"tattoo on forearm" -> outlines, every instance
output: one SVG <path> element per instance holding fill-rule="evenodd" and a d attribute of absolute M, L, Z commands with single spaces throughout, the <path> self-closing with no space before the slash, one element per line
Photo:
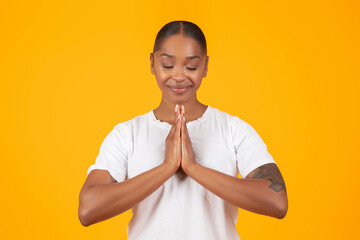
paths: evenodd
<path fill-rule="evenodd" d="M 267 179 L 271 181 L 271 183 L 269 186 L 269 188 L 273 189 L 274 191 L 279 192 L 283 189 L 286 193 L 286 189 L 284 181 L 280 172 L 276 165 L 272 163 L 268 164 L 266 164 L 262 166 L 259 167 L 257 172 L 254 174 L 253 178 L 262 178 Z"/>
<path fill-rule="evenodd" d="M 110 179 L 111 183 L 117 183 L 117 182 L 110 174 Z"/>

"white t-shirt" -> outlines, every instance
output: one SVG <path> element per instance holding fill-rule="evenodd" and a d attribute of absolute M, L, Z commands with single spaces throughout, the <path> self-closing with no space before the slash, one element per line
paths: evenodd
<path fill-rule="evenodd" d="M 151 239 L 158 240 L 212 240 L 240 240 L 239 236 L 236 230 L 236 224 L 238 216 L 238 208 L 212 193 L 191 178 L 178 172 L 171 177 L 160 187 L 142 201 L 132 208 L 133 216 L 128 225 L 127 232 L 129 240 L 146 240 Z M 206 167 L 211 168 L 237 178 L 237 170 L 244 179 L 255 168 L 268 163 L 275 163 L 272 156 L 267 150 L 267 146 L 252 126 L 239 118 L 226 113 L 208 105 L 207 109 L 201 117 L 187 123 L 188 132 L 191 140 L 196 162 Z M 94 169 L 105 169 L 119 182 L 124 181 L 126 177 L 130 179 L 163 163 L 165 155 L 165 140 L 171 127 L 169 123 L 157 120 L 152 110 L 127 121 L 117 124 L 105 138 L 101 145 L 99 153 L 94 164 L 88 168 L 87 175 Z"/>

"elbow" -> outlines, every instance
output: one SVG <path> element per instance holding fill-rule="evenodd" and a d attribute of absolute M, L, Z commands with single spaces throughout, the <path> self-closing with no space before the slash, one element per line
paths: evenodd
<path fill-rule="evenodd" d="M 276 214 L 277 215 L 273 216 L 279 219 L 283 219 L 286 215 L 288 210 L 288 202 L 287 197 L 282 198 L 281 200 L 277 201 L 277 203 L 276 210 L 277 208 Z"/>
<path fill-rule="evenodd" d="M 276 217 L 276 218 L 281 219 L 282 219 L 286 216 L 287 212 L 287 208 L 285 209 L 283 209 L 279 211 Z"/>
<path fill-rule="evenodd" d="M 88 227 L 89 226 L 93 224 L 93 223 L 91 220 L 90 213 L 91 215 L 90 207 L 88 203 L 90 203 L 91 202 L 86 199 L 88 199 L 86 194 L 84 193 L 86 192 L 81 192 L 79 198 L 78 217 L 82 226 Z"/>
<path fill-rule="evenodd" d="M 88 213 L 87 215 L 88 211 L 83 207 L 82 208 L 79 204 L 78 217 L 79 219 L 81 224 L 83 225 L 81 226 L 87 227 L 91 225 L 91 222 L 89 220 Z"/>

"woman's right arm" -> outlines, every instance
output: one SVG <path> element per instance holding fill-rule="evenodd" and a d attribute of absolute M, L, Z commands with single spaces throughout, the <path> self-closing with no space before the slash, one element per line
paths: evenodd
<path fill-rule="evenodd" d="M 84 226 L 88 226 L 101 221 L 108 219 L 124 212 L 131 208 L 156 190 L 168 179 L 175 173 L 177 169 L 175 165 L 164 162 L 164 163 L 131 179 L 118 183 L 112 183 L 111 176 L 107 170 L 102 170 L 96 169 L 91 172 L 80 192 L 79 199 L 79 205 L 78 214 L 80 222 Z"/>
<path fill-rule="evenodd" d="M 173 120 L 174 123 L 170 130 L 165 142 L 165 161 L 160 165 L 123 182 L 116 183 L 107 170 L 103 170 L 95 169 L 90 172 L 80 192 L 78 214 L 80 222 L 84 226 L 88 226 L 101 221 L 108 219 L 124 212 L 131 208 L 156 190 L 180 168 L 181 154 L 181 145 L 180 132 L 181 122 L 183 118 L 183 112 L 180 113 L 180 108 L 176 108 Z"/>

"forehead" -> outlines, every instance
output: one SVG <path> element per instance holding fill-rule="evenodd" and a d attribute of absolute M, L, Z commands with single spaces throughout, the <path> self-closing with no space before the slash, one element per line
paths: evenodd
<path fill-rule="evenodd" d="M 200 46 L 197 41 L 190 37 L 182 36 L 181 34 L 177 34 L 169 37 L 164 40 L 161 45 L 161 48 L 157 51 L 157 55 L 159 56 L 163 53 L 167 53 L 176 57 L 183 57 L 195 55 L 202 56 L 202 50 Z"/>

